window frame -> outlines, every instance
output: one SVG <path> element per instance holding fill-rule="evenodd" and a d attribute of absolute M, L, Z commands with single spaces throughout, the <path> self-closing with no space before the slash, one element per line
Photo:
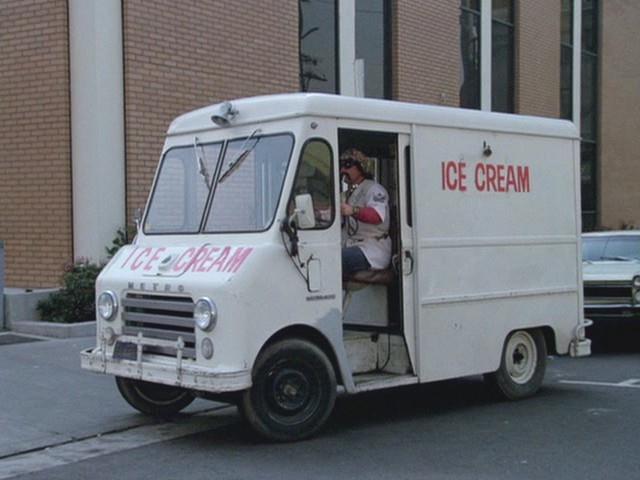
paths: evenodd
<path fill-rule="evenodd" d="M 336 213 L 336 203 L 335 196 L 336 192 L 335 173 L 335 155 L 330 142 L 325 138 L 317 136 L 319 137 L 309 137 L 302 145 L 300 149 L 300 153 L 298 157 L 298 161 L 294 175 L 292 179 L 291 188 L 287 202 L 287 207 L 295 202 L 295 194 L 294 189 L 297 178 L 303 163 L 303 157 L 306 148 L 311 142 L 318 141 L 325 144 L 327 146 L 331 156 L 330 161 L 330 170 L 331 210 L 331 220 L 329 224 L 321 227 L 317 226 L 313 228 L 308 228 L 304 229 L 305 232 L 310 231 L 317 231 L 328 230 L 335 224 L 337 216 Z"/>
<path fill-rule="evenodd" d="M 580 125 L 581 147 L 581 164 L 589 162 L 592 173 L 591 184 L 593 209 L 581 210 L 583 230 L 587 224 L 587 230 L 592 230 L 596 228 L 599 222 L 599 210 L 598 206 L 599 196 L 599 160 L 598 156 L 599 142 L 598 134 L 599 126 L 599 116 L 600 106 L 598 101 L 600 66 L 600 40 L 599 36 L 601 9 L 601 4 L 599 0 L 592 0 L 591 7 L 592 22 L 591 39 L 586 38 L 585 24 L 583 20 L 579 46 L 573 45 L 574 49 L 579 48 L 581 70 L 580 86 Z M 591 115 L 592 121 L 588 126 L 585 120 L 585 113 L 587 109 L 583 108 L 587 101 L 591 103 Z M 585 76 L 594 73 L 589 91 L 585 91 Z M 583 152 L 586 146 L 593 150 L 593 158 L 583 159 Z M 586 58 L 592 62 L 593 72 L 588 72 Z M 584 46 L 591 42 L 595 48 L 591 51 Z M 584 20 L 585 5 L 583 1 L 581 15 Z M 581 192 L 585 191 L 581 182 Z M 590 136 L 585 136 L 585 133 L 590 133 Z M 586 132 L 587 126 L 590 131 Z"/>
<path fill-rule="evenodd" d="M 478 10 L 463 5 L 461 0 L 460 7 L 460 46 L 461 64 L 464 66 L 462 43 L 462 18 L 464 14 L 471 15 L 477 20 L 478 29 L 477 46 L 477 91 L 473 93 L 478 95 L 476 95 L 477 104 L 469 105 L 463 105 L 461 91 L 465 81 L 465 77 L 463 73 L 462 77 L 462 81 L 459 86 L 458 99 L 459 108 L 464 108 L 476 110 L 482 110 L 482 90 L 481 86 L 482 80 L 482 16 L 480 4 L 478 2 Z"/>
<path fill-rule="evenodd" d="M 303 72 L 302 55 L 303 51 L 302 47 L 303 43 L 301 17 L 302 19 L 302 0 L 298 0 L 297 4 L 298 8 L 298 57 L 299 61 L 298 74 L 300 91 L 304 93 L 324 93 L 341 94 L 340 52 L 339 11 L 339 0 L 333 0 L 334 15 L 333 16 L 333 27 L 334 31 L 333 40 L 333 59 L 335 75 L 334 81 L 335 83 L 333 92 L 320 92 L 303 88 Z"/>
<path fill-rule="evenodd" d="M 516 6 L 514 1 L 510 0 L 510 18 L 511 22 L 507 22 L 494 16 L 493 8 L 491 18 L 491 78 L 491 111 L 502 113 L 515 113 L 515 101 L 516 79 L 515 73 L 516 69 L 516 44 L 515 40 L 516 32 L 516 24 L 515 20 L 516 14 Z M 508 92 L 508 97 L 506 102 L 507 106 L 507 110 L 496 110 L 495 96 L 497 91 L 495 77 L 496 68 L 494 62 L 495 58 L 494 49 L 497 42 L 495 41 L 496 35 L 496 24 L 508 30 L 510 53 L 511 54 L 507 88 Z"/>

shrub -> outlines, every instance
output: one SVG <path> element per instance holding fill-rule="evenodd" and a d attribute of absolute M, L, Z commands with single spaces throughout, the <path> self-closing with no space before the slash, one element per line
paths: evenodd
<path fill-rule="evenodd" d="M 63 278 L 63 288 L 58 292 L 52 294 L 46 299 L 38 302 L 37 309 L 41 318 L 47 321 L 59 323 L 76 323 L 95 319 L 95 282 L 104 265 L 94 264 L 85 259 L 81 259 L 66 266 Z M 119 229 L 110 247 L 105 248 L 110 259 L 117 252 L 119 248 L 128 243 L 129 234 L 127 230 Z"/>
<path fill-rule="evenodd" d="M 63 287 L 60 291 L 50 295 L 47 299 L 40 301 L 36 307 L 42 319 L 58 323 L 76 323 L 95 319 L 95 281 L 103 266 L 91 263 L 85 260 L 81 260 L 67 267 L 63 277 Z"/>
<path fill-rule="evenodd" d="M 112 241 L 111 247 L 105 247 L 109 259 L 114 256 L 121 247 L 125 245 L 130 243 L 130 239 L 135 236 L 135 229 L 129 227 L 117 229 L 116 236 Z"/>

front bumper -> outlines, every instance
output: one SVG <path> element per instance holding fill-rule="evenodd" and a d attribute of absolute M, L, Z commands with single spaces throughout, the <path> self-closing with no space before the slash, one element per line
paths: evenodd
<path fill-rule="evenodd" d="M 584 318 L 575 328 L 573 339 L 570 343 L 569 350 L 571 357 L 578 357 L 589 356 L 591 353 L 591 340 L 586 337 L 586 329 L 593 324 L 592 320 Z"/>
<path fill-rule="evenodd" d="M 184 388 L 194 390 L 215 393 L 221 393 L 245 390 L 251 386 L 251 370 L 226 371 L 216 370 L 200 366 L 191 361 L 182 359 L 181 350 L 185 347 L 179 342 L 145 338 L 140 335 L 136 337 L 119 336 L 118 340 L 134 344 L 138 347 L 134 359 L 115 358 L 107 352 L 107 348 L 105 340 L 95 348 L 84 349 L 81 353 L 81 367 L 90 371 Z M 143 346 L 162 346 L 176 349 L 177 354 L 176 358 L 143 354 Z"/>
<path fill-rule="evenodd" d="M 592 318 L 632 319 L 636 318 L 640 320 L 640 305 L 634 305 L 626 303 L 610 304 L 584 304 L 585 316 Z"/>

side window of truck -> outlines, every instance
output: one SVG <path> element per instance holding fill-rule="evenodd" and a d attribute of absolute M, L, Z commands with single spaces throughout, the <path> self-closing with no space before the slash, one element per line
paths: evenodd
<path fill-rule="evenodd" d="M 290 201 L 288 210 L 293 211 L 296 195 L 308 193 L 312 197 L 314 208 L 316 224 L 316 229 L 328 228 L 333 223 L 335 215 L 334 200 L 333 159 L 331 148 L 326 141 L 319 139 L 311 139 L 303 147 Z"/>

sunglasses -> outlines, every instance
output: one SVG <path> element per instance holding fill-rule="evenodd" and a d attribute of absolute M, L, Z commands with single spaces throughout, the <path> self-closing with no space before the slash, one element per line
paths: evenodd
<path fill-rule="evenodd" d="M 340 161 L 340 167 L 343 168 L 350 168 L 359 163 L 356 159 L 352 158 L 345 158 Z"/>

